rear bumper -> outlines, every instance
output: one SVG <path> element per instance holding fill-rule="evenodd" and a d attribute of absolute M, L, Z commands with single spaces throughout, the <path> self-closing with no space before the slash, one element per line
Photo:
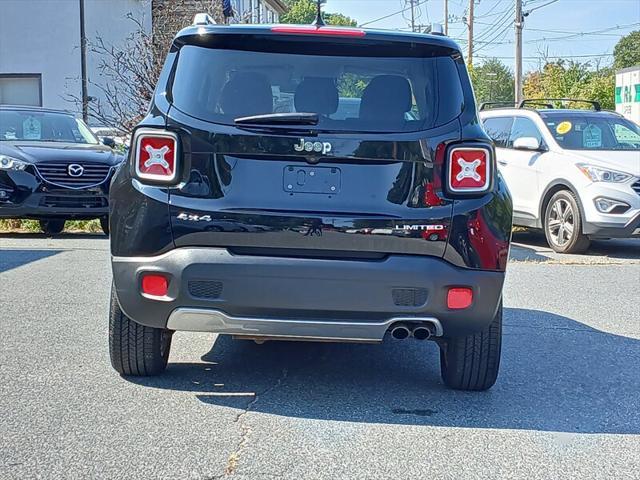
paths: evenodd
<path fill-rule="evenodd" d="M 504 273 L 457 268 L 440 258 L 396 255 L 376 261 L 270 257 L 234 255 L 223 248 L 179 248 L 157 257 L 112 257 L 115 290 L 120 306 L 127 316 L 141 324 L 159 328 L 206 331 L 217 333 L 375 341 L 380 340 L 391 324 L 398 321 L 430 323 L 446 336 L 466 334 L 484 328 L 493 318 L 501 297 Z M 162 273 L 169 278 L 169 293 L 160 300 L 149 298 L 140 293 L 141 277 L 146 272 Z M 447 307 L 447 292 L 450 287 L 471 287 L 474 292 L 474 302 L 468 309 L 452 310 Z"/>

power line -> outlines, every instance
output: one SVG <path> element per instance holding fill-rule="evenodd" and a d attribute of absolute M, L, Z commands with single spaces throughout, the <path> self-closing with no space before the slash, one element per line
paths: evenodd
<path fill-rule="evenodd" d="M 392 13 L 363 23 L 359 25 L 361 27 L 384 20 L 391 17 L 402 14 L 408 10 L 412 7 L 408 7 Z M 427 3 L 428 0 L 421 0 L 423 1 L 419 1 L 413 5 L 414 7 L 422 5 Z"/>
<path fill-rule="evenodd" d="M 572 55 L 558 55 L 554 56 L 550 55 L 528 56 L 524 56 L 521 58 L 528 60 L 536 60 L 544 57 L 545 58 L 563 59 L 566 58 L 595 58 L 612 57 L 615 55 L 612 53 L 605 53 L 603 54 L 594 54 Z M 487 59 L 514 59 L 514 56 L 504 56 L 482 55 L 477 55 L 478 58 Z"/>
<path fill-rule="evenodd" d="M 581 32 L 565 32 L 569 35 L 565 35 L 556 37 L 542 37 L 528 40 L 523 43 L 533 43 L 545 41 L 550 42 L 561 40 L 565 40 L 579 37 L 595 35 L 595 36 L 606 35 L 619 36 L 616 34 L 610 34 L 604 33 L 609 31 L 620 30 L 634 27 L 640 25 L 640 22 L 623 25 L 618 25 L 593 31 Z M 493 43 L 493 45 L 503 45 L 512 44 L 513 41 L 500 42 L 480 41 L 474 40 L 475 43 L 480 43 L 484 44 L 489 43 Z M 528 28 L 525 30 L 542 31 L 541 29 L 532 29 Z"/>
<path fill-rule="evenodd" d="M 526 16 L 534 11 L 542 8 L 557 2 L 559 0 L 550 0 L 550 1 L 542 5 L 540 5 L 528 10 L 529 11 L 525 12 L 525 16 Z"/>

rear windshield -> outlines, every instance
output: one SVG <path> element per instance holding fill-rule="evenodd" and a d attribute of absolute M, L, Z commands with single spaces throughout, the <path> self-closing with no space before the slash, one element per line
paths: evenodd
<path fill-rule="evenodd" d="M 396 132 L 424 130 L 445 124 L 460 115 L 464 104 L 463 92 L 455 60 L 448 56 L 420 57 L 371 57 L 308 55 L 216 49 L 187 45 L 180 49 L 172 89 L 173 105 L 184 113 L 203 120 L 231 125 L 236 118 L 262 114 L 303 112 L 319 114 L 318 129 L 326 131 L 353 131 Z"/>
<path fill-rule="evenodd" d="M 572 113 L 568 114 L 557 112 L 549 113 L 545 112 L 541 114 L 548 129 L 558 143 L 563 149 L 576 150 L 640 150 L 640 128 L 632 122 L 622 117 L 612 114 L 588 114 Z"/>

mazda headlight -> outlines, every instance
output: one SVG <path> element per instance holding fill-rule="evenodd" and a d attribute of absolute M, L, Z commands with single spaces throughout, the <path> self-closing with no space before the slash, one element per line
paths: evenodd
<path fill-rule="evenodd" d="M 577 166 L 592 182 L 606 182 L 621 183 L 626 181 L 631 178 L 631 175 L 626 173 L 585 164 L 578 164 Z"/>
<path fill-rule="evenodd" d="M 0 155 L 0 170 L 9 170 L 20 171 L 25 169 L 30 163 L 8 156 L 4 155 Z"/>

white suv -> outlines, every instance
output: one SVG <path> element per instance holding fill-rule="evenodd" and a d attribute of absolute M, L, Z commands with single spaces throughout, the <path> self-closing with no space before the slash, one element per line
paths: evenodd
<path fill-rule="evenodd" d="M 548 108 L 540 109 L 526 108 L 527 105 L 541 105 L 537 99 L 534 103 L 523 102 L 519 108 L 499 108 L 480 112 L 485 129 L 495 142 L 499 169 L 513 197 L 514 225 L 544 229 L 548 243 L 556 252 L 577 253 L 587 250 L 591 238 L 617 238 L 640 237 L 640 127 L 614 112 L 600 111 L 598 103 L 592 102 L 596 110 L 558 109 Z"/>

